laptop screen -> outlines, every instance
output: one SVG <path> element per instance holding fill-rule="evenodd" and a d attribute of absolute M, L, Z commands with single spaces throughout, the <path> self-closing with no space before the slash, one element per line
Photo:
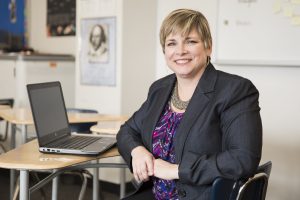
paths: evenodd
<path fill-rule="evenodd" d="M 59 82 L 49 82 L 51 83 L 30 84 L 27 86 L 31 107 L 32 113 L 34 118 L 35 126 L 40 145 L 43 145 L 56 139 L 64 135 L 69 134 L 69 129 L 67 116 L 61 87 Z"/>

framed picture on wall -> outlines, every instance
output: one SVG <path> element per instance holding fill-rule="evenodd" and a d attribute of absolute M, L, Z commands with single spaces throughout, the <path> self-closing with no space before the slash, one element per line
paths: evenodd
<path fill-rule="evenodd" d="M 116 21 L 115 17 L 104 17 L 102 18 L 87 18 L 81 20 L 81 30 L 79 39 L 80 53 L 80 76 L 81 84 L 88 85 L 116 86 L 116 68 L 115 64 L 116 46 Z"/>
<path fill-rule="evenodd" d="M 76 0 L 60 1 L 62 0 L 47 0 L 47 35 L 51 37 L 56 36 L 74 36 L 76 31 Z"/>

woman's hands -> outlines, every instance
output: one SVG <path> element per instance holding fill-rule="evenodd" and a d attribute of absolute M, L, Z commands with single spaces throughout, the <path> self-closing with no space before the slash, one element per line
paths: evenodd
<path fill-rule="evenodd" d="M 134 148 L 131 153 L 132 159 L 133 174 L 135 179 L 140 182 L 143 181 L 148 181 L 150 176 L 153 176 L 153 171 L 154 159 L 155 159 L 151 153 L 144 147 L 143 146 L 139 146 L 135 148 Z"/>
<path fill-rule="evenodd" d="M 179 178 L 178 171 L 178 166 L 177 164 L 173 164 L 168 162 L 161 159 L 156 159 L 154 162 L 154 175 L 155 177 L 163 179 L 168 180 L 178 179 Z"/>
<path fill-rule="evenodd" d="M 150 176 L 154 176 L 163 179 L 167 180 L 178 179 L 178 165 L 176 164 L 172 164 L 168 162 L 161 159 L 155 159 L 153 155 L 144 147 L 143 146 L 139 146 L 135 148 L 131 151 L 132 160 L 133 174 L 135 179 L 140 182 L 143 181 L 148 181 Z"/>

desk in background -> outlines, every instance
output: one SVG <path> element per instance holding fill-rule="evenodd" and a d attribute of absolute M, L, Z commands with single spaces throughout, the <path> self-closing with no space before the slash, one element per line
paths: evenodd
<path fill-rule="evenodd" d="M 10 107 L 11 106 L 5 105 L 0 105 L 0 109 L 9 109 Z"/>
<path fill-rule="evenodd" d="M 11 148 L 15 148 L 15 142 L 16 126 L 19 125 L 21 126 L 21 135 L 22 139 L 21 142 L 23 145 L 26 141 L 27 137 L 27 126 L 29 125 L 33 125 L 33 121 L 32 114 L 30 110 L 25 108 L 11 108 L 7 109 L 0 109 L 0 117 L 7 121 L 11 124 L 12 128 L 11 134 L 12 134 L 11 144 Z M 118 121 L 127 119 L 127 117 L 126 116 L 114 115 L 103 114 L 93 113 L 68 113 L 69 124 L 70 123 L 78 123 L 93 122 L 114 121 Z"/>
<path fill-rule="evenodd" d="M 124 117 L 119 120 L 111 121 L 104 121 L 100 122 L 96 125 L 92 126 L 90 130 L 94 133 L 101 135 L 107 136 L 110 137 L 115 137 L 119 130 L 121 125 L 128 119 L 125 117 Z"/>

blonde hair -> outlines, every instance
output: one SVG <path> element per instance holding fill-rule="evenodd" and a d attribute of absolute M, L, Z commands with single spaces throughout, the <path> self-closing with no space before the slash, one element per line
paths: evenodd
<path fill-rule="evenodd" d="M 170 35 L 170 34 L 174 34 L 181 33 L 181 35 L 186 36 L 194 29 L 196 30 L 205 46 L 203 47 L 210 49 L 212 46 L 212 39 L 210 30 L 208 22 L 204 15 L 198 11 L 193 10 L 189 9 L 179 9 L 172 11 L 164 20 L 161 26 L 160 33 L 160 42 L 164 53 L 165 49 L 165 45 L 166 37 Z"/>

